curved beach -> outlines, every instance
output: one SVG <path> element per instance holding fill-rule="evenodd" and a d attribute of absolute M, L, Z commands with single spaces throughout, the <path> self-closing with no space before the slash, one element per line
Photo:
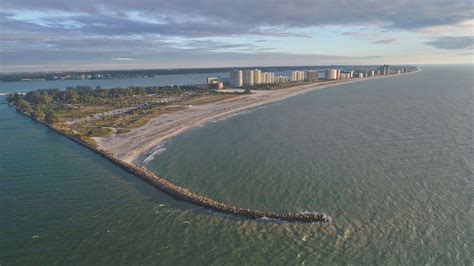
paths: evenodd
<path fill-rule="evenodd" d="M 239 207 L 195 193 L 189 189 L 179 186 L 168 180 L 159 176 L 143 167 L 137 165 L 135 161 L 140 155 L 166 139 L 170 138 L 188 129 L 202 124 L 217 118 L 225 116 L 264 104 L 280 100 L 313 90 L 327 88 L 342 83 L 361 81 L 366 79 L 358 80 L 342 80 L 301 85 L 286 89 L 267 91 L 260 91 L 232 99 L 191 107 L 185 110 L 164 114 L 149 121 L 145 126 L 135 129 L 128 133 L 119 135 L 115 134 L 106 138 L 95 138 L 100 146 L 96 147 L 78 138 L 72 133 L 47 124 L 17 109 L 24 114 L 39 122 L 103 157 L 118 166 L 152 185 L 161 191 L 175 198 L 215 211 L 253 219 L 272 219 L 291 222 L 317 222 L 324 223 L 331 222 L 332 218 L 325 214 L 316 212 L 296 212 L 282 213 L 263 210 L 257 210 Z"/>
<path fill-rule="evenodd" d="M 254 91 L 250 94 L 218 102 L 216 102 L 190 107 L 185 110 L 178 111 L 163 114 L 158 117 L 152 119 L 145 125 L 141 127 L 133 129 L 129 132 L 124 134 L 113 134 L 107 137 L 94 137 L 100 149 L 106 150 L 114 154 L 119 158 L 129 163 L 142 164 L 136 160 L 145 153 L 157 146 L 162 142 L 175 136 L 191 128 L 196 127 L 216 119 L 220 118 L 262 105 L 281 100 L 307 92 L 332 87 L 337 85 L 389 77 L 396 77 L 392 76 L 380 76 L 369 78 L 345 80 L 329 81 L 313 83 L 292 87 L 287 89 Z M 409 72 L 401 75 L 411 74 L 415 72 Z"/>

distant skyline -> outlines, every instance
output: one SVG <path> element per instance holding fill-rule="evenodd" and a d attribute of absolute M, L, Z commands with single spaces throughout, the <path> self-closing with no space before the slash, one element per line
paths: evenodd
<path fill-rule="evenodd" d="M 125 0 L 109 1 L 5 0 L 0 6 L 0 72 L 27 71 L 126 69 L 227 67 L 252 66 L 352 64 L 440 64 L 473 63 L 474 35 L 474 9 L 472 0 L 449 1 L 413 1 L 397 0 L 384 2 L 371 0 L 349 1 L 340 0 L 328 1 L 281 1 L 219 1 L 211 0 L 199 1 L 145 0 L 131 1 Z"/>

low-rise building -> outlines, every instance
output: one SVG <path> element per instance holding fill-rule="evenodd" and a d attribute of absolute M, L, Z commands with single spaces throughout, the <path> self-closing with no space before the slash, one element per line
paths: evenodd
<path fill-rule="evenodd" d="M 206 82 L 206 84 L 212 84 L 210 83 L 220 82 L 220 77 L 207 77 Z"/>
<path fill-rule="evenodd" d="M 221 82 L 215 82 L 213 83 L 209 83 L 206 85 L 207 89 L 215 90 L 219 90 L 224 88 L 224 84 Z"/>

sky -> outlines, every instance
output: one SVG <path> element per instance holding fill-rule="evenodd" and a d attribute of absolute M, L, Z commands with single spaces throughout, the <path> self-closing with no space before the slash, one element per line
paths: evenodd
<path fill-rule="evenodd" d="M 474 60 L 474 2 L 470 0 L 326 0 L 113 0 L 0 0 L 0 72 L 68 70 L 177 68 L 235 67 L 242 66 L 369 64 L 472 64 Z"/>

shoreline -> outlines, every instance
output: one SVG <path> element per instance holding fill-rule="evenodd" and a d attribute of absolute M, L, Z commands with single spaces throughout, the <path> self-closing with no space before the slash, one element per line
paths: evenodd
<path fill-rule="evenodd" d="M 54 126 L 39 120 L 13 106 L 21 114 L 37 122 L 55 132 L 84 147 L 100 156 L 131 174 L 150 184 L 162 192 L 174 198 L 197 206 L 206 208 L 210 210 L 239 217 L 258 220 L 274 220 L 286 222 L 315 223 L 328 223 L 332 222 L 332 218 L 324 213 L 312 212 L 286 212 L 288 213 L 251 209 L 238 207 L 226 202 L 214 200 L 206 196 L 203 196 L 193 192 L 189 189 L 177 185 L 170 181 L 155 174 L 144 167 L 140 167 L 122 160 L 109 151 L 103 150 L 83 141 L 72 135 Z"/>
<path fill-rule="evenodd" d="M 178 200 L 181 200 L 194 205 L 206 208 L 213 211 L 245 218 L 260 220 L 275 220 L 287 222 L 315 223 L 328 223 L 332 222 L 332 218 L 324 213 L 312 212 L 286 212 L 288 213 L 251 209 L 238 207 L 226 202 L 214 200 L 208 197 L 193 192 L 189 189 L 178 185 L 168 180 L 157 175 L 144 167 L 136 165 L 132 162 L 125 160 L 114 152 L 99 146 L 97 147 L 86 142 L 76 137 L 71 131 L 48 124 L 22 111 L 14 106 L 13 107 L 20 113 L 75 142 L 102 157 L 108 160 L 108 161 L 148 183 L 164 193 Z M 215 115 L 208 115 L 192 124 L 176 129 L 172 128 L 171 132 L 158 138 L 158 143 L 166 139 L 176 135 L 188 129 L 214 119 L 225 116 L 268 103 L 288 98 L 311 90 L 327 88 L 338 85 L 342 83 L 346 83 L 378 78 L 382 77 L 375 77 L 363 79 L 333 82 L 323 84 L 319 83 L 320 86 L 313 86 L 316 84 L 307 84 L 287 89 L 275 91 L 279 97 L 264 97 L 263 100 L 251 102 L 237 108 L 232 108 L 226 112 Z M 236 100 L 223 100 L 225 101 L 208 104 L 204 104 L 204 106 L 213 106 L 225 103 L 240 103 Z M 146 125 L 137 129 L 138 130 L 153 124 L 151 120 Z M 160 115 L 157 119 L 163 120 L 162 115 Z M 256 99 L 260 99 L 261 95 L 257 95 Z M 419 70 L 405 74 L 409 74 L 420 71 Z M 134 149 L 134 155 L 138 152 Z M 216 111 L 216 109 L 211 109 L 211 111 Z M 181 110 L 174 113 L 182 112 Z M 128 141 L 136 139 L 132 138 Z M 143 147 L 140 151 L 144 151 Z"/>
<path fill-rule="evenodd" d="M 284 89 L 274 90 L 258 90 L 248 95 L 240 96 L 234 99 L 194 106 L 187 109 L 170 113 L 166 113 L 151 119 L 144 126 L 133 129 L 127 133 L 119 135 L 113 134 L 107 137 L 93 137 L 99 148 L 114 153 L 117 157 L 126 162 L 140 166 L 144 163 L 144 159 L 138 160 L 164 142 L 190 129 L 203 125 L 212 121 L 263 105 L 282 100 L 308 92 L 333 87 L 339 85 L 390 77 L 396 77 L 404 75 L 411 74 L 421 71 L 419 68 L 418 70 L 406 73 L 395 75 L 370 77 L 366 78 L 317 82 L 297 86 Z"/>

